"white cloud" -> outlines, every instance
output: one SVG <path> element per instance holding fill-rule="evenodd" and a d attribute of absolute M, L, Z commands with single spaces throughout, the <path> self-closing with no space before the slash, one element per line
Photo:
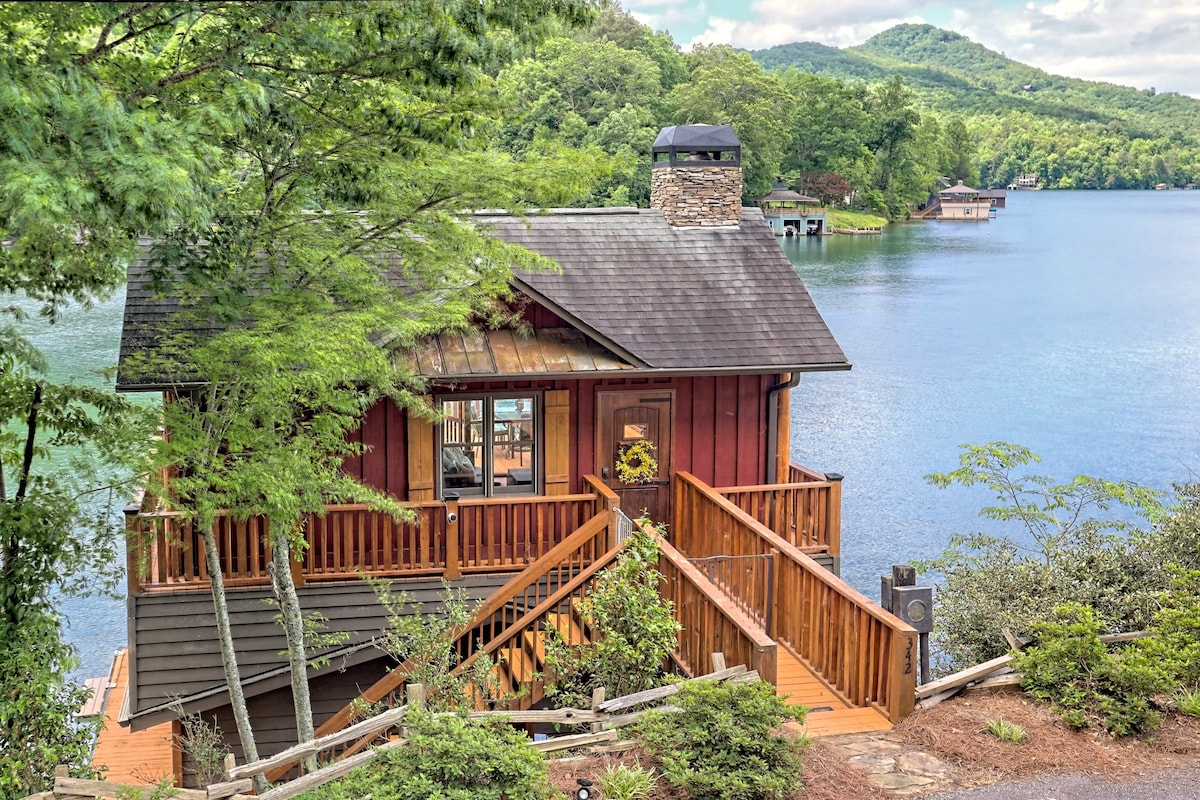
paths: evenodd
<path fill-rule="evenodd" d="M 753 49 L 801 41 L 814 41 L 837 47 L 855 45 L 898 23 L 932 20 L 1012 58 L 1056 74 L 1200 96 L 1200 0 L 847 0 L 828 2 L 788 0 L 625 0 L 625 6 L 639 19 L 657 29 L 670 29 L 680 44 L 723 43 Z"/>
<path fill-rule="evenodd" d="M 903 2 L 891 0 L 850 0 L 840 3 L 799 3 L 794 0 L 756 0 L 750 4 L 754 19 L 747 21 L 718 16 L 709 17 L 706 30 L 692 38 L 688 46 L 703 43 L 726 43 L 749 49 L 758 49 L 800 41 L 814 41 L 839 48 L 861 43 L 877 33 L 902 22 L 924 22 L 918 15 L 904 15 L 905 4 L 917 8 L 926 4 L 922 0 Z"/>
<path fill-rule="evenodd" d="M 1047 3 L 1031 2 L 1021 8 L 1004 10 L 989 6 L 957 10 L 949 27 L 983 45 L 1006 53 L 1010 57 L 1056 74 L 1146 88 L 1154 86 L 1160 91 L 1175 91 L 1200 97 L 1200 2 L 1174 0 L 1059 0 Z"/>

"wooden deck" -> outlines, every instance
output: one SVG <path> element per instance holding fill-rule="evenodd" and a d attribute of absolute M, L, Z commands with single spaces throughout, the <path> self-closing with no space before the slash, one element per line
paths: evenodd
<path fill-rule="evenodd" d="M 787 705 L 805 705 L 810 709 L 803 728 L 810 737 L 887 730 L 893 726 L 885 716 L 872 708 L 859 708 L 851 707 L 830 690 L 831 689 L 782 646 L 777 649 L 777 694 L 788 696 Z"/>
<path fill-rule="evenodd" d="M 103 724 L 93 756 L 93 766 L 106 781 L 131 784 L 156 784 L 165 777 L 170 778 L 173 785 L 182 768 L 172 747 L 173 723 L 164 723 L 136 733 L 118 723 L 128 684 L 128 650 L 122 649 L 115 656 L 109 682 L 111 686 L 104 704 Z"/>

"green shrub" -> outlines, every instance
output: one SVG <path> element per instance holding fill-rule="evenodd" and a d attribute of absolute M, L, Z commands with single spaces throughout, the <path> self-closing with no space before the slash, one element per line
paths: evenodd
<path fill-rule="evenodd" d="M 998 503 L 981 509 L 981 516 L 1016 528 L 1014 536 L 975 534 L 953 536 L 950 547 L 940 558 L 917 565 L 921 571 L 935 571 L 943 576 L 937 596 L 934 639 L 941 673 L 948 673 L 994 658 L 1008 651 L 1003 629 L 1027 638 L 1035 623 L 1051 619 L 1055 607 L 1072 600 L 1094 607 L 1107 631 L 1141 630 L 1147 627 L 1171 578 L 1165 564 L 1199 557 L 1193 550 L 1200 537 L 1186 522 L 1195 500 L 1181 493 L 1179 506 L 1165 514 L 1158 493 L 1129 482 L 1111 482 L 1080 475 L 1064 485 L 1042 476 L 1017 473 L 1020 469 L 1041 460 L 1028 449 L 1001 441 L 981 446 L 963 445 L 958 469 L 925 477 L 936 486 L 984 487 L 994 493 Z M 1139 531 L 1130 519 L 1139 516 L 1158 522 L 1148 531 Z"/>
<path fill-rule="evenodd" d="M 1078 603 L 1069 603 L 1056 608 L 1053 619 L 1036 625 L 1038 643 L 1017 654 L 1014 660 L 1014 667 L 1023 673 L 1022 688 L 1032 696 L 1051 703 L 1065 721 L 1078 728 L 1097 726 L 1114 735 L 1126 735 L 1152 729 L 1160 723 L 1160 716 L 1150 705 L 1154 694 L 1170 690 L 1172 676 L 1135 645 L 1111 651 L 1099 640 L 1101 626 L 1093 609 Z"/>
<path fill-rule="evenodd" d="M 598 780 L 601 790 L 601 796 L 607 800 L 641 800 L 652 794 L 657 782 L 657 777 L 654 769 L 644 768 L 639 764 L 633 767 L 622 764 L 608 765 L 600 775 Z"/>
<path fill-rule="evenodd" d="M 638 734 L 647 750 L 661 761 L 664 776 L 671 784 L 684 790 L 692 800 L 751 800 L 783 798 L 800 787 L 800 751 L 804 741 L 781 736 L 774 731 L 788 719 L 802 720 L 807 710 L 801 707 L 789 707 L 776 695 L 774 687 L 764 682 L 734 684 L 700 681 L 687 684 L 671 700 L 682 712 L 649 712 L 638 725 Z"/>
<path fill-rule="evenodd" d="M 384 751 L 373 761 L 353 771 L 341 780 L 301 795 L 308 800 L 360 800 L 365 797 L 395 800 L 544 800 L 550 796 L 545 759 L 531 744 L 526 736 L 501 719 L 474 720 L 455 714 L 432 715 L 421 713 L 407 717 L 409 745 Z"/>
<path fill-rule="evenodd" d="M 1190 690 L 1185 688 L 1181 688 L 1176 692 L 1175 699 L 1176 705 L 1180 713 L 1190 716 L 1200 718 L 1200 689 L 1196 690 Z"/>
<path fill-rule="evenodd" d="M 998 740 L 1015 744 L 1021 744 L 1027 741 L 1028 735 L 1025 729 L 1018 724 L 1010 722 L 1001 718 L 988 719 L 984 730 Z"/>
<path fill-rule="evenodd" d="M 664 683 L 663 665 L 676 645 L 679 626 L 670 603 L 660 595 L 659 586 L 663 579 L 657 569 L 658 547 L 654 539 L 639 529 L 635 530 L 615 565 L 597 575 L 595 591 L 580 603 L 580 614 L 588 623 L 593 641 L 586 646 L 573 645 L 562 640 L 556 629 L 550 628 L 546 639 L 547 693 L 560 706 L 588 705 L 594 688 L 604 687 L 610 699 L 654 687 Z"/>
<path fill-rule="evenodd" d="M 1149 659 L 1157 663 L 1179 684 L 1191 689 L 1200 689 L 1200 570 L 1175 570 L 1172 589 L 1161 596 L 1162 607 L 1155 613 L 1150 629 L 1155 635 L 1151 638 L 1139 641 L 1138 646 Z"/>

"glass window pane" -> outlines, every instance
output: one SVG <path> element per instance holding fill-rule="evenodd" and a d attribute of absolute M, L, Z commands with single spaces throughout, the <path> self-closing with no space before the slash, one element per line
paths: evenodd
<path fill-rule="evenodd" d="M 442 485 L 446 490 L 479 488 L 483 486 L 483 446 L 443 446 L 441 459 Z"/>
<path fill-rule="evenodd" d="M 535 400 L 533 396 L 496 398 L 492 402 L 493 436 L 492 467 L 496 489 L 505 492 L 534 492 L 534 454 L 536 450 L 534 416 Z"/>

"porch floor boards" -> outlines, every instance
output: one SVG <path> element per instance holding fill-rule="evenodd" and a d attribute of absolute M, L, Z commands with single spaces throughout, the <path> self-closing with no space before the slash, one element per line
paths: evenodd
<path fill-rule="evenodd" d="M 873 708 L 858 708 L 849 706 L 833 692 L 785 648 L 779 646 L 776 651 L 777 665 L 777 694 L 781 696 L 787 695 L 786 704 L 791 705 L 804 705 L 810 709 L 804 727 L 807 734 L 812 737 L 889 730 L 892 726 L 888 719 Z"/>
<path fill-rule="evenodd" d="M 103 723 L 92 758 L 93 768 L 102 771 L 104 779 L 111 782 L 134 784 L 156 784 L 166 776 L 174 786 L 177 775 L 177 766 L 172 746 L 173 732 L 172 723 L 166 722 L 138 732 L 133 732 L 127 727 L 121 726 L 118 721 L 126 693 L 129 675 L 128 664 L 128 650 L 122 649 L 115 656 L 109 683 L 113 684 L 104 705 Z"/>

